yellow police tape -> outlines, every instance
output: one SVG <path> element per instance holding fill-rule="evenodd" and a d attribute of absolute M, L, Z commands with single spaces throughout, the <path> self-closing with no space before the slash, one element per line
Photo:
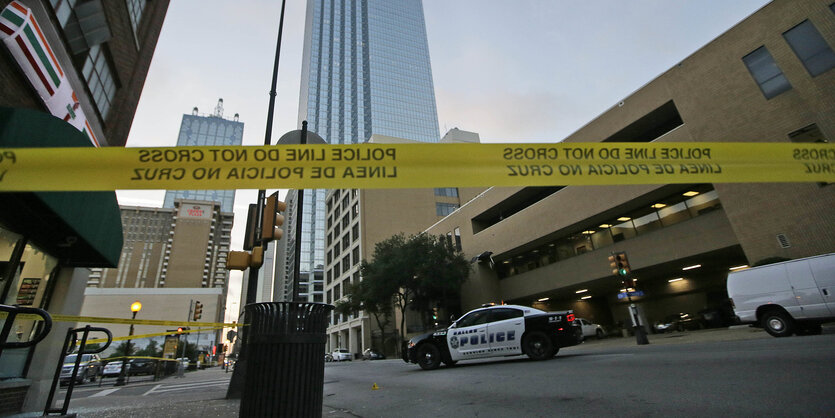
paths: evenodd
<path fill-rule="evenodd" d="M 218 328 L 243 326 L 245 324 L 231 323 L 195 322 L 181 321 L 153 320 L 101 317 L 75 316 L 69 315 L 49 314 L 54 322 L 73 322 L 106 323 L 123 324 L 144 325 L 166 326 L 187 327 L 197 326 L 206 327 L 220 327 Z M 33 314 L 21 314 L 16 316 L 16 319 L 39 320 L 43 320 L 40 316 Z M 0 312 L 0 319 L 5 318 L 8 314 L 5 312 Z"/>
<path fill-rule="evenodd" d="M 226 327 L 209 327 L 207 328 L 190 329 L 179 332 L 170 332 L 172 331 L 147 334 L 142 334 L 129 336 L 115 337 L 112 338 L 112 342 L 128 340 L 134 340 L 146 338 L 190 333 L 196 333 L 215 330 L 224 328 Z M 105 338 L 96 338 L 94 339 L 89 339 L 85 342 L 88 344 L 104 343 L 108 340 Z"/>
<path fill-rule="evenodd" d="M 229 147 L 105 148 L 0 148 L 0 191 L 106 191 L 120 189 L 156 189 L 403 188 L 636 184 L 774 182 L 835 182 L 835 143 L 726 143 L 704 142 L 674 143 L 583 143 L 544 144 L 389 144 L 242 146 Z"/>
<path fill-rule="evenodd" d="M 103 361 L 107 361 L 107 362 L 120 359 L 124 359 L 128 360 L 133 359 L 145 359 L 161 361 L 170 361 L 174 362 L 179 361 L 178 359 L 166 358 L 153 357 L 145 356 L 116 356 L 100 359 Z"/>

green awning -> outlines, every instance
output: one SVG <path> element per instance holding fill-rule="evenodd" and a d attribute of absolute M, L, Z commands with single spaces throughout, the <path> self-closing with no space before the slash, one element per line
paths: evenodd
<path fill-rule="evenodd" d="M 0 193 L 0 223 L 5 228 L 28 237 L 31 243 L 59 259 L 63 266 L 116 267 L 120 257 L 123 241 L 120 211 L 115 192 L 24 192 L 20 193 Z M 90 140 L 82 133 L 69 124 L 49 114 L 28 109 L 0 107 L 0 148 L 23 147 L 92 147 Z"/>

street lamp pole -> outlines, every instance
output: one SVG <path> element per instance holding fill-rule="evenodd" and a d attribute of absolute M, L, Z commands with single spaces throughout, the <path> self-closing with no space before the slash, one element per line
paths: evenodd
<path fill-rule="evenodd" d="M 126 384 L 125 378 L 126 374 L 126 360 L 131 354 L 131 338 L 126 341 L 125 354 L 122 360 L 122 364 L 120 372 L 116 382 L 114 386 L 122 386 Z M 142 309 L 142 305 L 138 300 L 132 304 L 130 308 L 132 312 L 132 320 L 135 320 L 137 313 Z M 128 336 L 131 337 L 134 332 L 134 325 L 135 324 L 131 323 Z"/>
<path fill-rule="evenodd" d="M 282 0 L 274 61 L 268 110 L 264 146 L 271 146 L 271 137 L 275 104 L 280 53 L 286 0 Z M 228 388 L 226 399 L 240 399 L 243 391 L 246 369 L 246 341 L 243 337 L 247 331 L 241 328 L 241 350 Z M 258 268 L 250 267 L 247 289 L 246 304 L 254 303 L 258 287 Z M 266 197 L 266 190 L 260 189 L 257 196 L 256 225 L 256 236 L 261 236 L 261 229 L 264 204 Z M 243 321 L 245 325 L 251 322 L 251 318 L 245 317 Z"/>

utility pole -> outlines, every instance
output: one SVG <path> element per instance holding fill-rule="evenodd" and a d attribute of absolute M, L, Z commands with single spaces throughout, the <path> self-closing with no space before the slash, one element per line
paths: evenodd
<path fill-rule="evenodd" d="M 271 145 L 271 137 L 273 122 L 280 55 L 286 0 L 282 0 L 272 78 L 264 143 L 265 147 Z M 246 338 L 241 338 L 241 350 L 227 392 L 226 399 L 240 399 L 243 391 L 246 371 Z M 246 304 L 254 303 L 258 287 L 258 268 L 250 267 L 247 289 Z M 256 236 L 260 238 L 262 220 L 266 190 L 262 189 L 258 190 L 256 217 Z M 246 326 L 252 321 L 245 316 L 244 325 L 241 329 L 240 337 L 247 333 Z"/>

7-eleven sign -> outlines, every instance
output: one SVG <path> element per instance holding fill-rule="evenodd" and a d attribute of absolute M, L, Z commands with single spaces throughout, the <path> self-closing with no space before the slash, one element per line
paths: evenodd
<path fill-rule="evenodd" d="M 17 1 L 13 1 L 0 12 L 0 37 L 52 115 L 60 118 L 82 131 L 96 147 L 100 145 L 88 122 L 75 93 L 67 80 L 62 68 L 31 11 Z"/>

